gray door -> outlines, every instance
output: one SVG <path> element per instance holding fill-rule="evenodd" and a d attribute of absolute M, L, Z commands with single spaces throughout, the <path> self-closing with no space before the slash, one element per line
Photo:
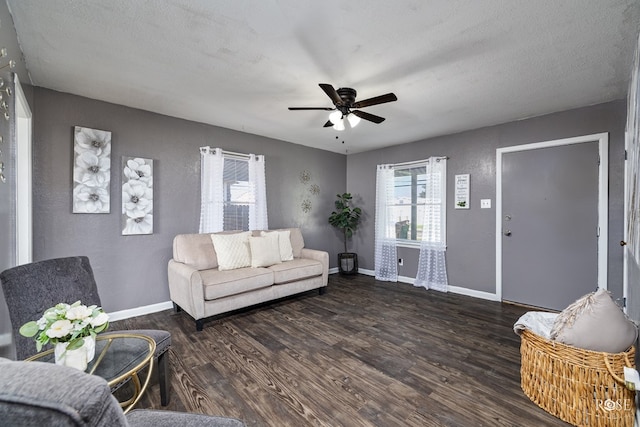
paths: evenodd
<path fill-rule="evenodd" d="M 598 141 L 504 153 L 502 159 L 502 293 L 503 300 L 545 308 L 561 310 L 581 296 L 596 289 L 598 281 Z"/>

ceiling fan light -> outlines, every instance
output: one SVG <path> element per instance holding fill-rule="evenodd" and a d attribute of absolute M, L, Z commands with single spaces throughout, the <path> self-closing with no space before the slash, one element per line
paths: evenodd
<path fill-rule="evenodd" d="M 342 119 L 335 123 L 333 127 L 333 128 L 338 131 L 342 131 L 345 130 L 345 126 L 343 121 Z"/>
<path fill-rule="evenodd" d="M 353 114 L 349 114 L 347 117 L 347 119 L 349 123 L 351 128 L 353 128 L 357 126 L 361 119 L 357 116 Z"/>
<path fill-rule="evenodd" d="M 342 122 L 342 112 L 338 110 L 337 110 L 329 114 L 329 120 L 332 124 L 336 125 L 340 122 Z"/>

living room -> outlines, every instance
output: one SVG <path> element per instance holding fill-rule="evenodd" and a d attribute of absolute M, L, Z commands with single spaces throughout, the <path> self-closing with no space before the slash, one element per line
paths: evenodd
<path fill-rule="evenodd" d="M 329 252 L 331 272 L 337 270 L 337 254 L 343 251 L 340 233 L 327 222 L 336 195 L 348 191 L 365 213 L 348 249 L 358 254 L 361 274 L 372 275 L 375 269 L 374 257 L 376 165 L 440 156 L 448 157 L 447 180 L 450 184 L 458 173 L 471 175 L 470 210 L 447 210 L 447 272 L 451 292 L 493 302 L 500 301 L 496 269 L 496 209 L 479 209 L 481 199 L 496 201 L 496 150 L 505 147 L 608 132 L 608 237 L 607 286 L 617 300 L 623 297 L 623 274 L 624 202 L 625 125 L 627 118 L 626 93 L 638 28 L 624 20 L 625 47 L 618 64 L 629 65 L 628 69 L 617 69 L 611 73 L 618 76 L 623 93 L 601 87 L 603 102 L 578 104 L 501 121 L 367 150 L 357 148 L 355 132 L 339 134 L 324 128 L 326 149 L 295 143 L 266 136 L 237 120 L 234 129 L 159 112 L 163 103 L 182 104 L 180 81 L 173 80 L 171 72 L 165 73 L 166 85 L 159 90 L 168 97 L 156 97 L 159 107 L 155 112 L 130 106 L 147 88 L 132 86 L 128 92 L 118 93 L 122 102 L 111 102 L 77 94 L 92 92 L 90 86 L 67 92 L 31 83 L 29 61 L 39 61 L 37 53 L 25 62 L 19 52 L 20 29 L 12 26 L 13 19 L 6 2 L 0 2 L 1 42 L 14 49 L 12 57 L 19 59 L 17 69 L 26 100 L 33 115 L 32 260 L 38 260 L 84 254 L 91 260 L 103 306 L 118 321 L 145 315 L 159 316 L 171 309 L 166 264 L 172 257 L 172 241 L 177 234 L 198 232 L 200 217 L 200 147 L 209 146 L 240 153 L 265 155 L 269 228 L 300 227 L 307 247 Z M 74 125 L 112 132 L 112 205 L 110 214 L 75 214 L 71 212 Z M 154 160 L 154 234 L 139 236 L 122 236 L 119 196 L 119 163 L 122 156 L 138 156 Z M 323 127 L 301 112 L 288 112 L 285 107 L 306 104 L 294 92 L 266 115 L 290 115 L 288 120 L 312 127 Z M 415 248 L 398 247 L 398 256 L 404 263 L 397 268 L 401 281 L 408 282 L 417 275 L 419 251 Z M 1 356 L 13 356 L 6 338 L 10 330 L 6 304 L 0 301 Z M 301 205 L 307 190 L 300 177 L 305 172 L 320 191 L 312 197 L 310 209 Z M 610 2 L 609 6 L 638 19 L 640 10 L 636 2 Z M 321 104 L 329 101 L 314 81 L 295 79 L 291 86 L 307 86 Z M 14 265 L 12 243 L 5 240 L 2 249 L 3 269 Z M 125 74 L 129 62 L 145 59 L 124 57 L 117 67 Z M 408 119 L 427 120 L 416 111 L 413 117 L 394 116 L 409 128 Z M 391 103 L 388 111 L 382 107 L 374 111 L 394 120 Z M 12 220 L 4 213 L 2 227 L 12 233 Z M 121 78 L 116 72 L 98 76 L 98 81 Z M 384 90 L 395 92 L 402 103 L 402 91 L 391 85 Z M 4 201 L 11 197 L 7 186 L 0 186 Z M 448 200 L 454 200 L 454 185 L 447 185 Z M 483 103 L 508 102 L 512 99 L 485 99 Z M 16 167 L 5 157 L 7 174 Z M 9 0 L 10 8 L 29 8 Z M 243 111 L 230 109 L 229 115 L 243 116 Z M 212 97 L 202 103 L 225 103 Z M 482 109 L 482 103 L 470 105 L 469 109 Z M 316 70 L 317 79 L 330 79 Z"/>

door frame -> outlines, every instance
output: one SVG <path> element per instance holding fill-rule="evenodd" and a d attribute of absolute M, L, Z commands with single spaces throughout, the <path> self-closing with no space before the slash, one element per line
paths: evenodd
<path fill-rule="evenodd" d="M 496 151 L 496 227 L 495 231 L 496 237 L 496 294 L 497 300 L 502 301 L 502 156 L 507 153 L 554 147 L 598 141 L 599 160 L 598 177 L 598 228 L 596 232 L 598 239 L 597 245 L 598 253 L 598 288 L 607 289 L 608 237 L 608 148 L 609 136 L 607 132 L 581 136 L 499 148 Z"/>
<path fill-rule="evenodd" d="M 32 113 L 17 74 L 15 74 L 15 130 L 16 174 L 15 178 L 16 192 L 16 265 L 20 265 L 32 262 L 33 256 L 32 188 Z"/>

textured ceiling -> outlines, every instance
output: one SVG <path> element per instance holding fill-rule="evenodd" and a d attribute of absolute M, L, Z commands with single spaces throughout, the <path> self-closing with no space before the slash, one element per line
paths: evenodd
<path fill-rule="evenodd" d="M 640 19 L 639 0 L 393 0 L 314 1 L 310 0 L 7 0 L 33 85 L 39 86 L 332 151 L 354 153 L 603 102 L 625 97 Z M 333 106 L 317 83 L 356 88 L 359 100 L 394 91 L 399 101 L 362 109 L 388 119 L 380 125 L 363 121 L 356 128 L 342 132 L 322 127 L 329 113 L 322 111 L 287 111 L 288 106 Z"/>

